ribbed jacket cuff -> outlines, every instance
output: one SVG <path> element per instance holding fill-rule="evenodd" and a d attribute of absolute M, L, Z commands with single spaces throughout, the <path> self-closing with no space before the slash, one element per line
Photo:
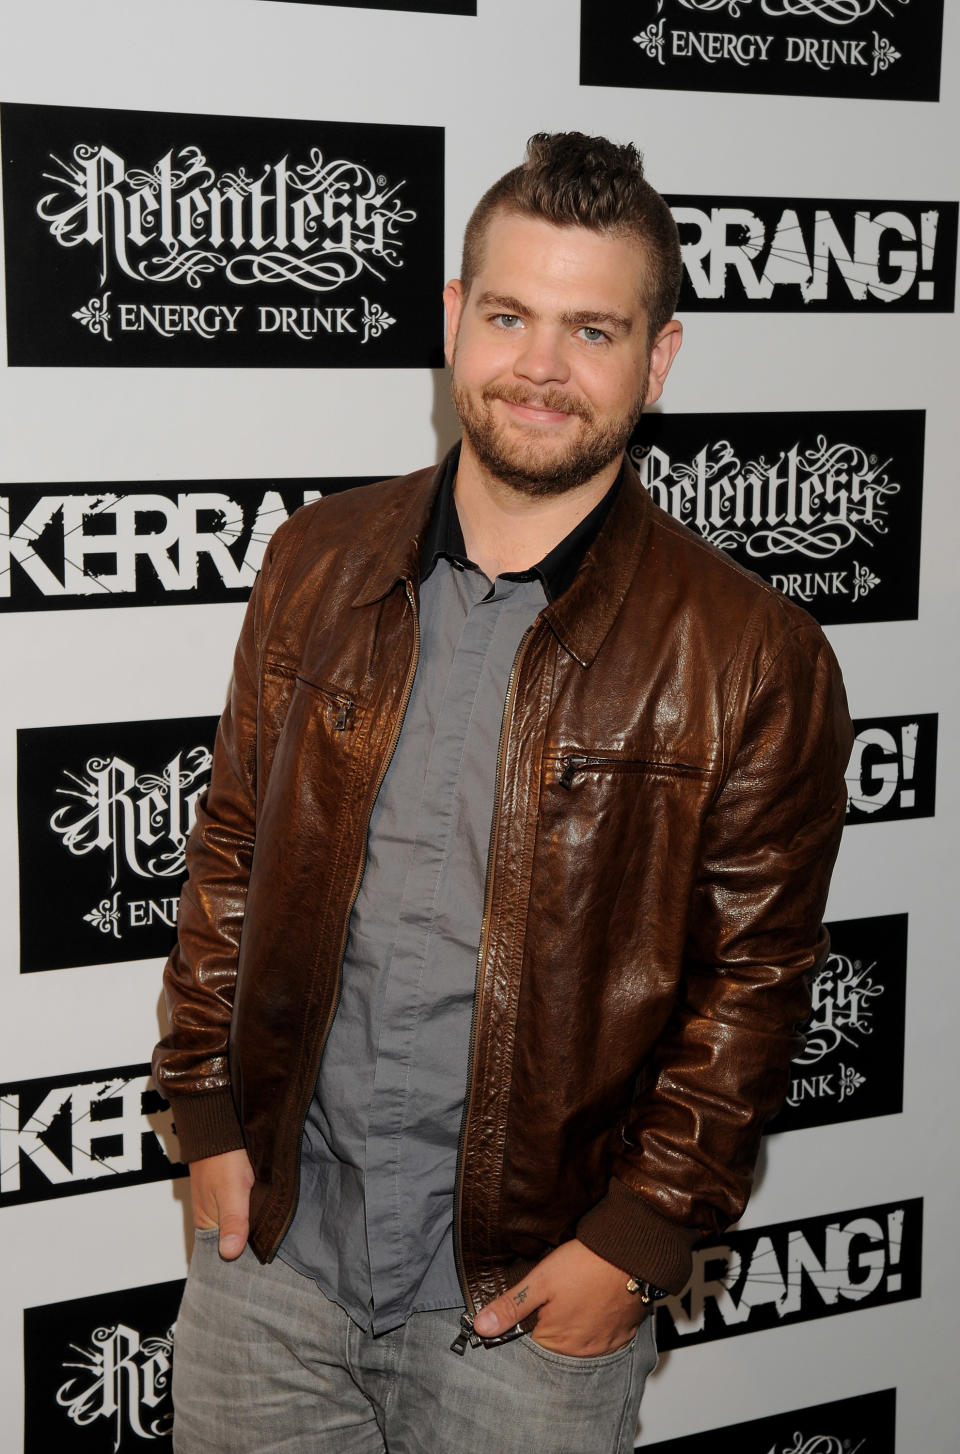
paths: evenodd
<path fill-rule="evenodd" d="M 230 1089 L 226 1089 L 179 1097 L 169 1097 L 182 1161 L 188 1162 L 244 1147 L 244 1139 L 236 1114 Z"/>
<path fill-rule="evenodd" d="M 584 1215 L 577 1227 L 577 1238 L 600 1256 L 631 1275 L 641 1278 L 674 1294 L 681 1292 L 689 1279 L 692 1266 L 691 1246 L 700 1234 L 696 1231 L 679 1227 L 655 1213 L 647 1201 L 635 1193 L 620 1180 L 613 1178 L 605 1197 Z"/>

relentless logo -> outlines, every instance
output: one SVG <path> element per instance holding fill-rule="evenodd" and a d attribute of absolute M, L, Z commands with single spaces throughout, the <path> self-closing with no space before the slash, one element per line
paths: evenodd
<path fill-rule="evenodd" d="M 805 607 L 824 624 L 916 618 L 919 586 L 920 536 L 925 420 L 921 411 L 855 413 L 643 416 L 628 451 L 655 503 Z"/>
<path fill-rule="evenodd" d="M 703 90 L 930 101 L 939 100 L 943 0 L 788 0 L 630 0 L 584 0 L 581 10 L 582 50 L 581 79 L 583 83 Z"/>
<path fill-rule="evenodd" d="M 56 790 L 70 801 L 54 813 L 49 824 L 71 854 L 78 857 L 97 851 L 107 855 L 110 866 L 110 888 L 116 884 L 123 868 L 144 879 L 179 877 L 185 870 L 184 849 L 198 800 L 208 783 L 213 754 L 202 744 L 173 757 L 159 773 L 137 773 L 134 767 L 119 756 L 89 758 L 82 774 L 65 771 L 66 784 Z"/>
<path fill-rule="evenodd" d="M 922 1199 L 913 1200 L 729 1233 L 725 1242 L 695 1250 L 693 1272 L 685 1292 L 658 1305 L 657 1342 L 663 1350 L 920 1297 L 922 1238 Z"/>
<path fill-rule="evenodd" d="M 163 1439 L 172 1433 L 173 1413 L 170 1400 L 173 1342 L 173 1325 L 163 1335 L 141 1338 L 138 1332 L 121 1323 L 115 1326 L 99 1327 L 91 1332 L 88 1346 L 74 1349 L 75 1358 L 64 1363 L 64 1370 L 76 1370 L 57 1391 L 56 1398 L 74 1424 L 81 1428 L 103 1419 L 113 1428 L 113 1451 L 119 1451 L 126 1432 L 140 1439 Z"/>
<path fill-rule="evenodd" d="M 715 1454 L 718 1449 L 736 1448 L 739 1454 L 895 1454 L 896 1389 L 888 1389 L 759 1419 L 739 1422 L 735 1425 L 647 1446 L 648 1454 Z"/>
<path fill-rule="evenodd" d="M 895 1113 L 902 1110 L 904 1053 L 905 994 L 908 919 L 906 913 L 830 923 L 831 951 L 822 970 L 812 979 L 812 1011 L 804 1028 L 805 1048 L 794 1060 L 785 1106 L 767 1129 L 776 1132 Z"/>
<path fill-rule="evenodd" d="M 76 1076 L 33 1080 L 0 1086 L 0 1205 L 34 1202 L 60 1196 L 169 1179 L 185 1174 L 185 1168 L 169 1160 L 178 1156 L 169 1106 L 150 1081 L 148 1065 L 136 1065 Z"/>
<path fill-rule="evenodd" d="M 24 1313 L 24 1360 L 26 1393 L 24 1454 L 44 1454 L 51 1449 L 130 1454 L 144 1449 L 144 1440 L 159 1450 L 169 1450 L 173 1416 L 171 1392 L 174 1329 L 183 1283 L 179 1280 L 27 1309 Z"/>
<path fill-rule="evenodd" d="M 247 599 L 272 533 L 301 505 L 325 495 L 371 482 L 371 476 L 300 481 L 232 481 L 127 483 L 93 494 L 87 488 L 65 485 L 12 485 L 0 499 L 0 611 L 195 603 Z"/>
<path fill-rule="evenodd" d="M 423 320 L 413 317 L 439 279 L 442 176 L 442 133 L 432 128 L 348 126 L 336 123 L 234 122 L 221 118 L 7 106 L 2 111 L 7 192 L 14 210 L 7 220 L 11 362 L 101 362 L 256 363 L 281 360 L 320 363 L 428 363 L 431 353 Z M 49 302 L 75 359 L 41 356 L 24 336 L 14 281 L 31 291 L 34 311 L 61 275 L 84 292 Z M 49 249 L 71 255 L 65 269 Z M 28 218 L 28 186 L 37 186 Z"/>
<path fill-rule="evenodd" d="M 854 823 L 933 816 L 935 812 L 938 714 L 919 714 L 911 718 L 899 717 L 854 722 L 855 740 L 846 775 L 848 794 L 847 823 Z"/>
<path fill-rule="evenodd" d="M 305 162 L 291 165 L 286 156 L 250 176 L 244 166 L 218 175 L 197 145 L 160 157 L 149 170 L 131 166 L 109 146 L 79 142 L 68 163 L 51 156 L 53 190 L 39 201 L 37 211 L 61 247 L 91 246 L 97 250 L 102 286 L 118 271 L 128 277 L 160 284 L 182 279 L 198 290 L 206 277 L 220 272 L 236 285 L 291 283 L 310 292 L 329 293 L 367 272 L 380 281 L 402 264 L 403 230 L 416 216 L 398 197 L 399 187 L 351 160 L 326 157 L 315 147 Z M 240 309 L 225 310 L 231 328 Z"/>
<path fill-rule="evenodd" d="M 18 733 L 19 816 L 22 865 L 29 865 L 29 872 L 21 872 L 21 970 L 29 971 L 165 955 L 174 937 L 186 842 L 199 799 L 209 782 L 216 717 L 196 719 L 26 730 Z M 57 900 L 57 912 L 51 912 L 51 894 Z"/>
<path fill-rule="evenodd" d="M 683 196 L 668 197 L 680 234 L 685 272 L 679 302 L 679 311 L 863 311 L 950 312 L 954 310 L 958 204 L 954 202 L 910 202 Z"/>

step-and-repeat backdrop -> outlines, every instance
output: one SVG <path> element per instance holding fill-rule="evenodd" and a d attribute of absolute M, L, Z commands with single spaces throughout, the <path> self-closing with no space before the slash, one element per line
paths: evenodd
<path fill-rule="evenodd" d="M 755 1196 L 741 1226 L 697 1252 L 690 1286 L 658 1311 L 661 1366 L 649 1384 L 638 1443 L 666 1454 L 947 1454 L 956 1448 L 956 991 L 957 421 L 958 13 L 937 0 L 413 0 L 374 7 L 275 0 L 175 0 L 161 8 L 112 0 L 40 0 L 6 8 L 0 78 L 4 349 L 0 502 L 1 796 L 0 1228 L 3 1448 L 36 1454 L 168 1450 L 176 1313 L 190 1242 L 185 1179 L 169 1110 L 148 1077 L 160 1020 L 159 975 L 176 920 L 185 837 L 210 770 L 210 749 L 244 603 L 273 529 L 305 501 L 430 463 L 457 434 L 442 366 L 442 282 L 456 273 L 463 222 L 482 189 L 517 160 L 531 131 L 580 128 L 638 142 L 679 223 L 686 269 L 680 312 L 688 335 L 661 409 L 641 421 L 630 450 L 658 504 L 804 605 L 827 629 L 845 671 L 858 736 L 848 769 L 849 821 L 828 911 L 833 951 L 815 982 L 807 1043 L 765 1142 Z"/>

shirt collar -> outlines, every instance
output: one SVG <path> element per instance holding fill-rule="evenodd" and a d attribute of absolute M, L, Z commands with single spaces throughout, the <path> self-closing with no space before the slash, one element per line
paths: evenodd
<path fill-rule="evenodd" d="M 624 474 L 623 464 L 614 482 L 598 504 L 538 563 L 523 572 L 502 572 L 504 578 L 514 580 L 540 579 L 549 602 L 557 599 L 570 586 L 587 551 L 596 538 L 618 494 Z M 442 481 L 424 538 L 421 560 L 421 582 L 431 574 L 439 558 L 446 558 L 461 569 L 479 569 L 467 556 L 454 496 L 454 489 L 460 450 L 458 444 L 447 457 Z"/>

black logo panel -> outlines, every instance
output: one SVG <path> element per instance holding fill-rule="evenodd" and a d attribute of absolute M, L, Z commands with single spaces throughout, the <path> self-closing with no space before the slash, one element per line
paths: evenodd
<path fill-rule="evenodd" d="M 154 1086 L 148 1065 L 134 1065 L 76 1075 L 29 1080 L 0 1086 L 0 1205 L 11 1205 L 176 1178 L 187 1174 L 187 1168 L 176 1160 L 179 1154 L 169 1104 Z"/>
<path fill-rule="evenodd" d="M 184 851 L 199 799 L 209 781 L 217 717 L 194 718 L 27 729 L 18 732 L 18 815 L 20 886 L 21 973 L 168 955 L 174 941 L 180 888 L 185 876 Z"/>
<path fill-rule="evenodd" d="M 693 1273 L 684 1293 L 664 1300 L 657 1308 L 657 1342 L 661 1351 L 911 1299 L 921 1296 L 922 1230 L 923 1199 L 915 1199 L 729 1233 L 723 1240 L 695 1249 Z"/>
<path fill-rule="evenodd" d="M 935 812 L 937 757 L 938 713 L 854 721 L 855 741 L 846 773 L 848 793 L 847 823 L 877 822 L 933 816 Z"/>
<path fill-rule="evenodd" d="M 767 1127 L 770 1133 L 898 1113 L 902 1110 L 908 917 L 905 913 L 829 923 L 830 951 L 826 964 L 811 982 L 812 1010 L 804 1028 L 805 1049 L 794 1059 L 785 1105 Z"/>
<path fill-rule="evenodd" d="M 246 600 L 273 531 L 301 506 L 320 497 L 372 482 L 373 476 L 295 480 L 124 482 L 99 489 L 69 484 L 7 485 L 0 499 L 0 611 L 207 603 Z"/>
<path fill-rule="evenodd" d="M 720 1454 L 720 1450 L 736 1450 L 738 1454 L 895 1454 L 896 1389 L 888 1389 L 754 1420 L 740 1422 L 732 1426 L 645 1446 L 646 1454 Z"/>
<path fill-rule="evenodd" d="M 10 365 L 121 366 L 211 366 L 430 367 L 442 365 L 443 128 L 300 121 L 9 104 L 0 108 L 3 153 L 8 339 Z"/>
<path fill-rule="evenodd" d="M 955 299 L 958 206 L 957 202 L 770 198 L 672 195 L 667 198 L 679 229 L 685 271 L 678 311 L 907 312 L 953 312 Z"/>
<path fill-rule="evenodd" d="M 695 414 L 649 414 L 642 416 L 629 447 L 630 456 L 655 503 L 795 601 L 824 624 L 915 619 L 918 613 L 925 420 L 923 411 L 817 412 L 819 413 Z"/>
<path fill-rule="evenodd" d="M 67 1454 L 141 1454 L 144 1448 L 170 1454 L 173 1416 L 171 1385 L 174 1330 L 184 1283 L 178 1280 L 26 1309 L 24 1313 L 25 1454 L 48 1454 L 52 1449 Z"/>
<path fill-rule="evenodd" d="M 581 0 L 581 83 L 586 84 L 717 92 L 850 97 L 883 100 L 938 101 L 940 92 L 943 0 Z"/>

